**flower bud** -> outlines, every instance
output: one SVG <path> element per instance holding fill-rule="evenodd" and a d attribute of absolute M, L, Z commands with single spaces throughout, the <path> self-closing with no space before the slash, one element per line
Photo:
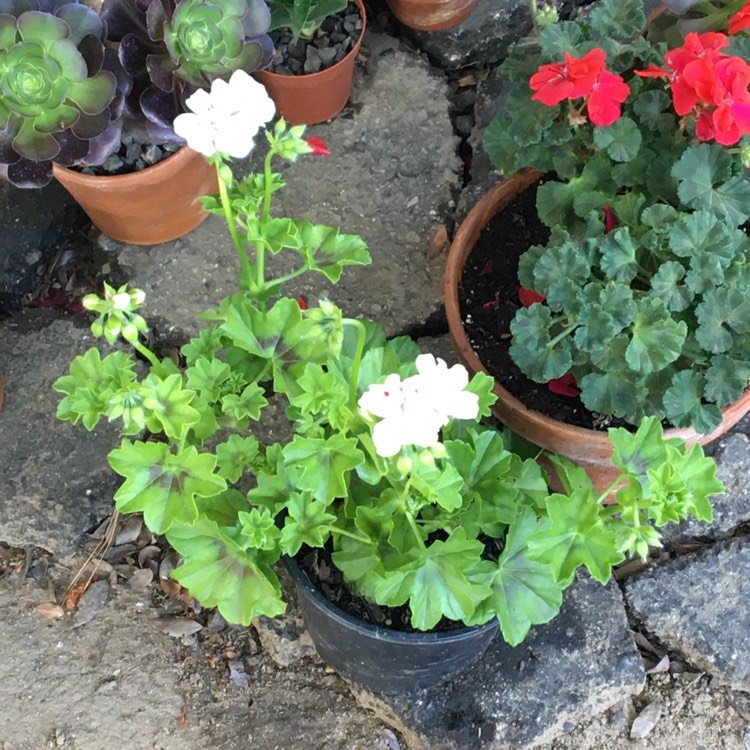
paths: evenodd
<path fill-rule="evenodd" d="M 412 461 L 409 457 L 405 456 L 399 456 L 396 462 L 396 466 L 398 470 L 401 474 L 405 474 L 409 473 L 412 469 Z"/>
<path fill-rule="evenodd" d="M 537 26 L 544 28 L 554 25 L 559 21 L 559 14 L 556 7 L 545 4 L 537 13 L 534 20 Z"/>
<path fill-rule="evenodd" d="M 433 457 L 437 459 L 441 459 L 445 457 L 447 453 L 445 446 L 443 443 L 438 442 L 430 448 Z"/>
<path fill-rule="evenodd" d="M 428 466 L 435 466 L 435 461 L 433 456 L 429 448 L 419 452 L 419 460 L 423 465 Z"/>

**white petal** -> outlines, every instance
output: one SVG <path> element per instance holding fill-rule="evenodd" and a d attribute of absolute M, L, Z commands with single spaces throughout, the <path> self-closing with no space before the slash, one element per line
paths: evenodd
<path fill-rule="evenodd" d="M 375 425 L 372 432 L 372 436 L 376 451 L 381 457 L 389 457 L 397 454 L 402 449 L 401 435 L 401 431 L 398 423 L 392 420 L 383 420 Z"/>

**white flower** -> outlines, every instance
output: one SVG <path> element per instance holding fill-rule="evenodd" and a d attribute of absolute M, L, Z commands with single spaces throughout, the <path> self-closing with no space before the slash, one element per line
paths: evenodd
<path fill-rule="evenodd" d="M 129 309 L 131 301 L 131 295 L 127 292 L 122 292 L 114 295 L 112 299 L 113 306 L 115 310 L 124 311 Z"/>
<path fill-rule="evenodd" d="M 404 388 L 416 391 L 424 403 L 441 415 L 443 425 L 447 424 L 450 418 L 463 419 L 476 419 L 479 410 L 478 396 L 465 390 L 469 380 L 468 372 L 464 366 L 458 364 L 448 368 L 445 361 L 430 354 L 423 354 L 415 358 L 418 374 L 404 381 Z"/>
<path fill-rule="evenodd" d="M 359 407 L 364 412 L 382 419 L 374 425 L 372 436 L 377 453 L 381 456 L 388 457 L 395 455 L 406 445 L 415 445 L 428 448 L 437 442 L 441 425 L 440 418 L 434 410 L 425 409 L 425 405 L 411 390 L 405 389 L 399 375 L 393 374 L 388 376 L 382 385 L 372 385 L 360 398 Z"/>
<path fill-rule="evenodd" d="M 275 105 L 262 85 L 241 69 L 233 73 L 228 82 L 220 79 L 212 82 L 210 92 L 200 89 L 186 100 L 186 105 L 192 112 L 180 114 L 174 119 L 174 131 L 186 140 L 189 147 L 208 157 L 220 152 L 236 158 L 245 157 L 253 148 L 255 136 L 260 128 L 275 116 Z"/>

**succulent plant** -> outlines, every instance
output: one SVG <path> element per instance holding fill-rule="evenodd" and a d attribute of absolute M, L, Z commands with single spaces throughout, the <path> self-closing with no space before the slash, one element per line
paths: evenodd
<path fill-rule="evenodd" d="M 99 161 L 119 138 L 114 118 L 121 102 L 116 89 L 116 75 L 102 68 L 105 57 L 103 25 L 96 12 L 74 0 L 0 0 L 0 162 L 11 184 L 24 188 L 41 187 L 51 181 L 53 161 L 66 166 Z"/>
<path fill-rule="evenodd" d="M 294 39 L 303 38 L 308 39 L 312 37 L 316 31 L 327 17 L 343 11 L 348 6 L 348 0 L 269 0 L 272 14 L 271 21 L 271 30 L 290 28 Z"/>
<path fill-rule="evenodd" d="M 198 88 L 206 88 L 216 78 L 228 78 L 236 69 L 248 72 L 266 67 L 273 56 L 273 43 L 266 33 L 270 24 L 270 12 L 264 0 L 125 0 L 105 0 L 101 14 L 107 25 L 109 39 L 119 43 L 119 59 L 123 68 L 133 79 L 133 86 L 126 100 L 125 116 L 133 123 L 141 123 L 147 138 L 156 143 L 179 140 L 172 128 L 173 119 L 184 110 L 184 100 Z"/>

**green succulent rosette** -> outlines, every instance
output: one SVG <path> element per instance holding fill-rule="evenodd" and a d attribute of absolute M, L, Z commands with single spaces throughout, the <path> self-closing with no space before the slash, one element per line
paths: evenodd
<path fill-rule="evenodd" d="M 111 124 L 111 107 L 116 94 L 116 79 L 113 73 L 104 70 L 103 24 L 97 14 L 83 4 L 40 1 L 0 2 L 0 164 L 7 166 L 8 181 L 19 187 L 40 187 L 51 181 L 53 161 L 68 166 L 85 161 L 90 153 L 92 140 L 106 136 Z"/>

